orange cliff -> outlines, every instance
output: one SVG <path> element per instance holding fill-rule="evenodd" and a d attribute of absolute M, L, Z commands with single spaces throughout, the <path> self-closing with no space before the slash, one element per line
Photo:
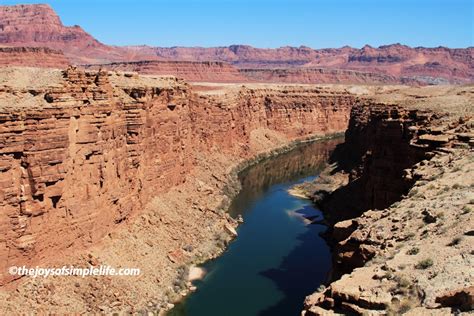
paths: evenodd
<path fill-rule="evenodd" d="M 141 210 L 154 196 L 190 179 L 197 164 L 197 154 L 219 149 L 219 153 L 250 159 L 255 151 L 253 140 L 256 132 L 279 135 L 286 143 L 311 136 L 342 132 L 346 128 L 354 97 L 346 92 L 320 88 L 287 87 L 241 88 L 231 96 L 224 97 L 197 95 L 187 83 L 173 79 L 155 79 L 101 72 L 84 72 L 71 68 L 65 71 L 29 69 L 35 74 L 8 73 L 8 77 L 19 84 L 1 87 L 0 95 L 0 228 L 3 233 L 0 240 L 0 254 L 3 265 L 32 265 L 47 262 L 72 249 L 84 249 L 96 243 L 113 229 Z M 0 284 L 9 283 L 13 278 L 1 273 Z"/>

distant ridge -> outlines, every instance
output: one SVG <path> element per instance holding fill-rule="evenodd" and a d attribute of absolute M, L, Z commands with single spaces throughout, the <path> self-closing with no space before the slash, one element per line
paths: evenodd
<path fill-rule="evenodd" d="M 414 48 L 400 44 L 383 45 L 377 48 L 367 45 L 360 49 L 345 46 L 341 48 L 313 49 L 305 46 L 270 49 L 255 48 L 247 45 L 236 45 L 206 48 L 202 47 L 172 47 L 128 46 L 122 47 L 106 45 L 98 41 L 79 26 L 65 27 L 59 17 L 48 4 L 0 6 L 0 46 L 27 47 L 45 47 L 62 51 L 71 64 L 105 64 L 116 62 L 165 60 L 184 61 L 219 61 L 228 63 L 235 67 L 242 69 L 302 69 L 295 78 L 312 72 L 304 69 L 337 69 L 363 72 L 398 78 L 401 83 L 403 78 L 427 84 L 446 83 L 474 83 L 474 47 L 453 49 L 442 47 L 430 48 L 418 47 Z M 269 80 L 279 80 L 268 75 L 264 75 Z M 321 78 L 320 73 L 316 78 Z M 347 80 L 351 80 L 350 75 Z"/>

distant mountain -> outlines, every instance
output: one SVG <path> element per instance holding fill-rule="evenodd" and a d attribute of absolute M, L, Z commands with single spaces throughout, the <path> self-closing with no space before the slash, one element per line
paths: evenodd
<path fill-rule="evenodd" d="M 9 46 L 47 47 L 60 50 L 74 63 L 91 63 L 139 59 L 144 58 L 157 58 L 153 56 L 140 55 L 140 53 L 129 49 L 102 44 L 79 26 L 66 27 L 62 23 L 59 17 L 49 5 L 41 4 L 36 5 L 28 5 L 0 6 L 0 45 Z"/>
<path fill-rule="evenodd" d="M 314 69 L 346 70 L 344 78 L 350 81 L 351 73 L 362 73 L 371 74 L 363 78 L 386 78 L 381 82 L 392 82 L 394 77 L 401 82 L 442 83 L 459 83 L 474 82 L 474 48 L 451 49 L 446 47 L 428 48 L 419 47 L 413 48 L 399 44 L 388 45 L 375 48 L 367 45 L 360 49 L 347 46 L 341 48 L 313 49 L 305 46 L 270 49 L 255 48 L 247 45 L 234 45 L 226 47 L 174 47 L 168 48 L 144 46 L 128 46 L 122 47 L 106 45 L 98 41 L 79 26 L 67 27 L 63 25 L 59 17 L 49 5 L 32 5 L 0 6 L 0 45 L 19 47 L 45 47 L 62 51 L 72 64 L 100 64 L 119 62 L 164 60 L 201 62 L 214 61 L 226 62 L 240 69 L 246 69 L 243 73 L 252 74 L 251 80 L 256 78 L 277 81 L 282 72 L 267 69 L 286 69 L 285 73 L 291 75 L 284 80 L 291 83 L 293 74 L 296 82 L 304 77 L 310 82 L 320 80 L 325 73 L 335 73 L 327 71 L 314 71 Z M 248 69 L 259 69 L 258 75 Z"/>

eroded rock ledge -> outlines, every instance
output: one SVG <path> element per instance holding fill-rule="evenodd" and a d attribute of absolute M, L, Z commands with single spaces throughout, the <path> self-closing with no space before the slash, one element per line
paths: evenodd
<path fill-rule="evenodd" d="M 332 283 L 306 298 L 303 316 L 343 314 L 376 315 L 392 315 L 404 313 L 408 315 L 441 315 L 466 312 L 473 309 L 474 286 L 473 261 L 474 194 L 472 189 L 474 185 L 473 132 L 474 122 L 472 113 L 459 115 L 419 109 L 405 106 L 361 102 L 353 107 L 345 144 L 336 151 L 333 158 L 334 162 L 316 183 L 303 185 L 300 189 L 308 192 L 325 211 L 333 230 L 328 237 L 333 244 L 335 268 Z"/>

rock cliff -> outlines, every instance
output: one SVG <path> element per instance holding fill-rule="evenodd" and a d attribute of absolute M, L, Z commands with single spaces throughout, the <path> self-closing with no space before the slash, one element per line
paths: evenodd
<path fill-rule="evenodd" d="M 69 62 L 68 60 L 61 51 L 54 50 L 42 47 L 0 47 L 0 67 L 11 66 L 43 67 L 48 68 L 64 68 L 68 66 Z"/>
<path fill-rule="evenodd" d="M 238 69 L 228 63 L 203 61 L 204 62 L 184 61 L 140 61 L 136 62 L 126 62 L 85 66 L 85 69 L 93 69 L 97 70 L 101 68 L 115 71 L 136 72 L 140 74 L 166 76 L 175 76 L 189 81 L 198 82 L 226 82 L 233 83 L 250 81 L 246 77 L 241 74 Z"/>
<path fill-rule="evenodd" d="M 458 114 L 422 109 L 411 106 L 390 105 L 368 101 L 353 106 L 345 143 L 335 154 L 338 164 L 332 172 L 344 172 L 348 178 L 348 182 L 335 190 L 328 190 L 323 194 L 317 194 L 318 202 L 327 213 L 333 230 L 328 239 L 333 243 L 335 268 L 332 283 L 306 298 L 304 315 L 330 315 L 344 313 L 383 315 L 405 313 L 412 315 L 431 313 L 447 314 L 472 310 L 473 304 L 472 264 L 472 252 L 471 229 L 474 219 L 472 215 L 472 171 L 473 121 L 472 110 Z M 464 88 L 466 92 L 472 102 L 472 89 Z M 466 225 L 458 225 L 460 220 Z M 314 189 L 321 188 L 319 183 Z"/>
<path fill-rule="evenodd" d="M 46 47 L 63 51 L 70 60 L 75 63 L 85 63 L 95 61 L 104 61 L 127 60 L 131 58 L 142 58 L 146 57 L 151 58 L 155 56 L 145 56 L 139 53 L 116 47 L 106 45 L 101 43 L 94 38 L 77 25 L 69 27 L 63 25 L 59 17 L 49 5 L 43 4 L 29 5 L 0 6 L 0 44 L 5 46 L 34 47 Z"/>
<path fill-rule="evenodd" d="M 98 243 L 107 233 L 142 210 L 152 198 L 191 179 L 196 166 L 200 166 L 200 154 L 218 149 L 220 154 L 250 159 L 255 151 L 277 135 L 285 142 L 344 131 L 354 97 L 346 92 L 320 88 L 284 87 L 240 88 L 234 93 L 226 96 L 197 95 L 188 84 L 173 78 L 167 79 L 141 78 L 135 75 L 100 72 L 85 72 L 72 68 L 63 72 L 59 71 L 20 70 L 6 75 L 11 82 L 0 89 L 0 208 L 3 215 L 1 221 L 0 255 L 2 259 L 1 284 L 8 283 L 13 278 L 4 274 L 7 266 L 25 264 L 29 266 L 47 261 L 71 250 L 85 249 Z M 20 73 L 31 81 L 21 84 Z"/>
<path fill-rule="evenodd" d="M 402 78 L 385 74 L 376 73 L 372 73 L 364 71 L 357 71 L 326 68 L 311 68 L 308 67 L 304 68 L 256 69 L 240 69 L 240 73 L 244 76 L 251 82 L 271 82 L 294 83 L 300 83 L 313 84 L 317 83 L 370 84 L 378 83 L 391 84 L 397 84 L 401 83 L 414 85 L 419 84 L 424 84 L 424 82 L 416 80 L 412 78 Z"/>

